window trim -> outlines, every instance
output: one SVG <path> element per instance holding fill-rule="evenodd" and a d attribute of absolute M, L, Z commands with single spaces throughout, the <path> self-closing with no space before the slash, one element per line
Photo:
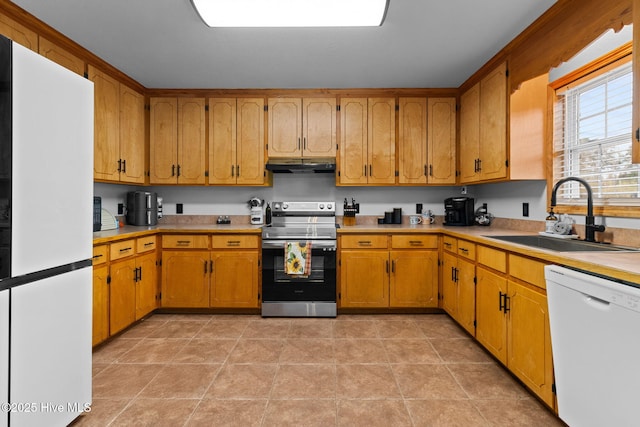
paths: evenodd
<path fill-rule="evenodd" d="M 631 41 L 610 52 L 550 83 L 551 106 L 555 105 L 558 99 L 557 95 L 570 88 L 597 77 L 611 70 L 632 60 L 632 43 Z M 600 216 L 640 218 L 640 205 L 610 205 L 601 201 L 594 201 L 594 214 Z M 553 168 L 554 142 L 552 136 L 547 142 L 547 160 L 548 164 L 547 191 L 547 200 L 551 200 L 551 193 L 555 183 L 553 175 Z M 556 210 L 562 213 L 580 215 L 586 215 L 586 204 L 566 204 L 558 203 Z M 549 111 L 549 125 L 553 130 L 553 107 Z"/>

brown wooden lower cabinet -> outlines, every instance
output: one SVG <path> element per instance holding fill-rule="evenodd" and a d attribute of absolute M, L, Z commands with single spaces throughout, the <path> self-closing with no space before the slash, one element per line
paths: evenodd
<path fill-rule="evenodd" d="M 442 269 L 441 275 L 442 285 L 442 308 L 456 320 L 466 331 L 475 336 L 476 301 L 475 274 L 476 245 L 471 242 L 443 235 Z"/>
<path fill-rule="evenodd" d="M 109 287 L 108 283 L 109 269 L 107 263 L 93 267 L 93 332 L 92 345 L 95 345 L 105 340 L 109 337 Z"/>
<path fill-rule="evenodd" d="M 341 246 L 346 249 L 341 249 L 339 266 L 340 274 L 340 307 L 357 308 L 369 308 L 438 307 L 438 254 L 437 247 L 438 237 L 434 235 L 357 235 L 357 236 L 341 236 Z"/>
<path fill-rule="evenodd" d="M 124 240 L 109 244 L 94 246 L 93 275 L 93 345 L 97 345 L 111 336 L 121 331 L 136 321 L 153 311 L 158 306 L 158 258 L 156 250 L 156 236 Z"/>
<path fill-rule="evenodd" d="M 514 276 L 491 270 L 480 265 L 477 266 L 476 311 L 476 337 L 480 343 L 504 364 L 550 407 L 554 407 L 552 357 L 546 293 L 544 289 L 544 283 L 539 280 L 544 263 L 509 254 L 510 271 L 514 270 Z M 519 274 L 528 269 L 529 273 Z"/>
<path fill-rule="evenodd" d="M 173 308 L 259 308 L 259 279 L 260 257 L 258 236 L 234 235 L 216 236 L 203 238 L 203 236 L 163 236 L 163 248 L 195 247 L 200 249 L 164 249 L 162 255 L 162 307 Z"/>
<path fill-rule="evenodd" d="M 162 307 L 188 308 L 209 307 L 209 274 L 210 252 L 206 250 L 192 251 L 178 250 L 176 251 L 163 251 L 162 256 Z"/>

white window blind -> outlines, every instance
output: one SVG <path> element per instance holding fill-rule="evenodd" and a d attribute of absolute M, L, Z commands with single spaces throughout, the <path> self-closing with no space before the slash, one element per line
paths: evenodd
<path fill-rule="evenodd" d="M 632 164 L 631 151 L 632 137 L 631 133 L 632 109 L 632 72 L 631 61 L 592 78 L 558 90 L 554 114 L 554 182 L 562 178 L 571 176 L 584 178 L 592 187 L 595 205 L 640 205 L 640 170 L 639 165 Z M 558 204 L 586 204 L 586 192 L 582 186 L 574 182 L 568 182 L 559 188 L 557 196 Z"/>

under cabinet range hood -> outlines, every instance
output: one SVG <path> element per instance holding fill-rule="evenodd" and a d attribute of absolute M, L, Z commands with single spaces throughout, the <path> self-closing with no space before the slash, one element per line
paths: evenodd
<path fill-rule="evenodd" d="M 326 158 L 304 159 L 297 158 L 293 159 L 288 158 L 286 159 L 270 159 L 266 165 L 266 169 L 275 173 L 334 173 L 336 168 L 335 159 L 333 158 Z"/>

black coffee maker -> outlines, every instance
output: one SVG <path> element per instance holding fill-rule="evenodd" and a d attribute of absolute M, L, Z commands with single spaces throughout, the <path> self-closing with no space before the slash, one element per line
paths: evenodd
<path fill-rule="evenodd" d="M 444 225 L 451 226 L 469 226 L 474 225 L 475 218 L 474 211 L 474 199 L 467 197 L 454 197 L 445 199 L 444 203 L 445 207 L 445 212 Z"/>

